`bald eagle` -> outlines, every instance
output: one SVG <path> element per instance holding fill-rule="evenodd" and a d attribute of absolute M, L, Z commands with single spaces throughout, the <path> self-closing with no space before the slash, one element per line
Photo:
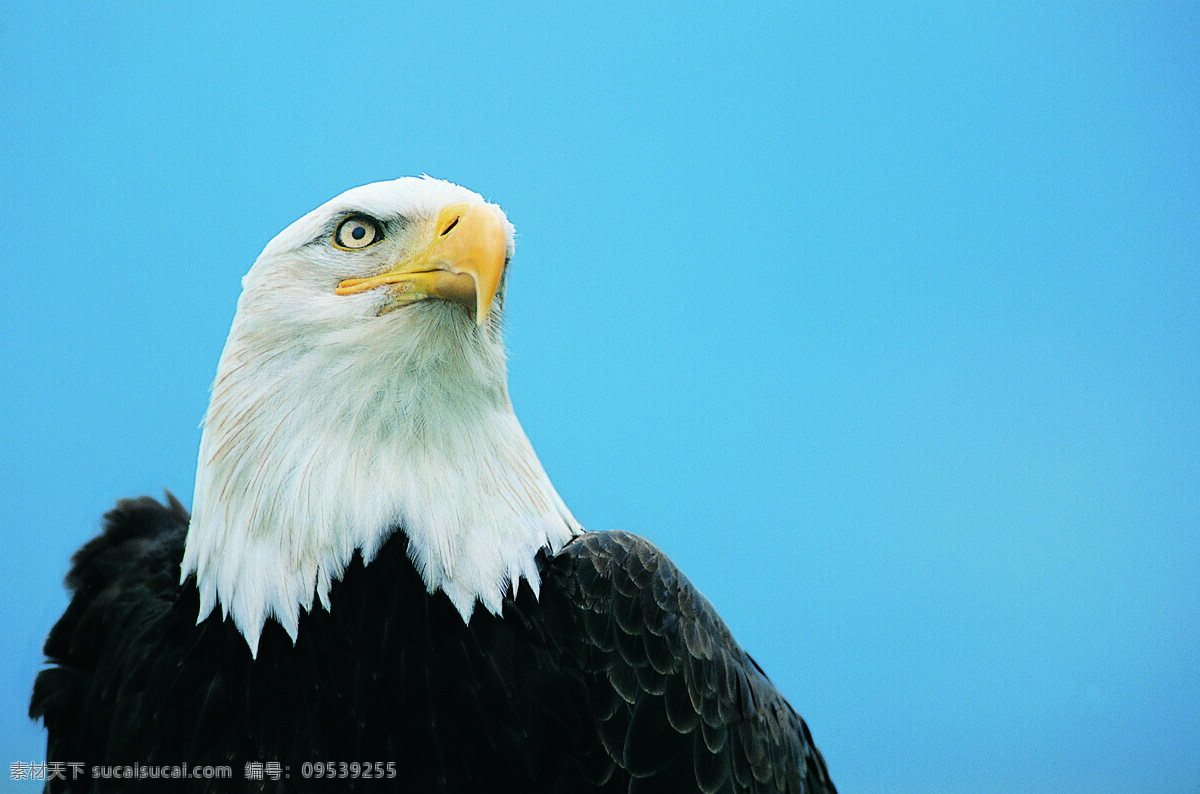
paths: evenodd
<path fill-rule="evenodd" d="M 195 790 L 595 791 L 824 792 L 835 790 L 806 725 L 732 636 L 712 607 L 665 555 L 644 539 L 622 532 L 585 532 L 555 490 L 516 418 L 508 397 L 501 319 L 514 232 L 503 211 L 462 187 L 423 176 L 352 188 L 297 221 L 270 242 L 247 274 L 205 415 L 191 515 L 175 498 L 123 500 L 106 516 L 103 532 L 74 555 L 67 582 L 73 598 L 44 645 L 50 665 L 36 678 L 29 713 L 48 729 L 49 791 L 138 790 L 166 776 Z"/>

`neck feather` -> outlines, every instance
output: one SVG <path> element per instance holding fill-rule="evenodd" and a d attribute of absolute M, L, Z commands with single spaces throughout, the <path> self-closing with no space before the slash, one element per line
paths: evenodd
<path fill-rule="evenodd" d="M 330 610 L 329 591 L 357 550 L 368 564 L 394 530 L 408 534 L 410 558 L 431 592 L 443 590 L 466 621 L 478 603 L 498 614 L 505 594 L 524 578 L 537 593 L 539 582 L 534 558 L 541 547 L 556 550 L 581 529 L 553 487 L 514 414 L 507 395 L 502 346 L 487 335 L 439 313 L 452 310 L 433 303 L 430 308 L 408 314 L 457 333 L 363 334 L 349 356 L 341 343 L 314 347 L 256 344 L 252 323 L 235 323 L 220 364 L 204 426 L 193 509 L 181 576 L 195 575 L 201 598 L 200 621 L 220 603 L 223 614 L 232 617 L 254 653 L 265 621 L 273 617 L 296 639 L 300 609 L 312 610 L 315 598 Z M 378 346 L 380 336 L 411 340 L 389 349 Z"/>

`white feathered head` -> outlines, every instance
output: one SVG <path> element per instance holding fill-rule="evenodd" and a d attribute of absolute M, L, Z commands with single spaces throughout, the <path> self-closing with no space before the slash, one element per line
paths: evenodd
<path fill-rule="evenodd" d="M 182 576 L 195 575 L 201 598 L 201 621 L 220 603 L 255 651 L 265 621 L 274 616 L 295 640 L 300 609 L 312 610 L 315 596 L 329 610 L 329 589 L 358 549 L 368 563 L 394 530 L 409 535 L 409 556 L 431 590 L 444 590 L 466 621 L 477 602 L 498 613 L 505 593 L 523 578 L 538 589 L 534 555 L 544 546 L 555 550 L 581 529 L 555 491 L 511 410 L 500 321 L 514 230 L 499 207 L 452 183 L 423 177 L 370 184 L 348 191 L 299 219 L 270 242 L 243 280 L 243 291 L 217 373 L 204 423 L 194 500 Z"/>

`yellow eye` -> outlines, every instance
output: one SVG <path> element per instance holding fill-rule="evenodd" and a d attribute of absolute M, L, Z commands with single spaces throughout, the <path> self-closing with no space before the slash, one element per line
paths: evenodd
<path fill-rule="evenodd" d="M 365 248 L 382 239 L 383 235 L 378 223 L 373 219 L 366 216 L 356 215 L 343 220 L 334 233 L 333 240 L 334 244 L 342 249 L 356 250 Z"/>

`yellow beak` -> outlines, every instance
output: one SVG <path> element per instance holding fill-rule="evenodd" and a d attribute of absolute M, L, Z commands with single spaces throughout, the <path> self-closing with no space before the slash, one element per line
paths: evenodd
<path fill-rule="evenodd" d="M 446 206 L 426 233 L 427 243 L 416 253 L 402 260 L 390 271 L 368 278 L 353 278 L 342 281 L 334 292 L 339 295 L 352 295 L 386 285 L 397 285 L 397 303 L 401 305 L 421 300 L 436 298 L 456 302 L 474 310 L 477 325 L 482 325 L 486 319 L 502 278 L 507 254 L 507 240 L 504 225 L 498 212 L 489 206 L 481 204 L 461 203 Z"/>

